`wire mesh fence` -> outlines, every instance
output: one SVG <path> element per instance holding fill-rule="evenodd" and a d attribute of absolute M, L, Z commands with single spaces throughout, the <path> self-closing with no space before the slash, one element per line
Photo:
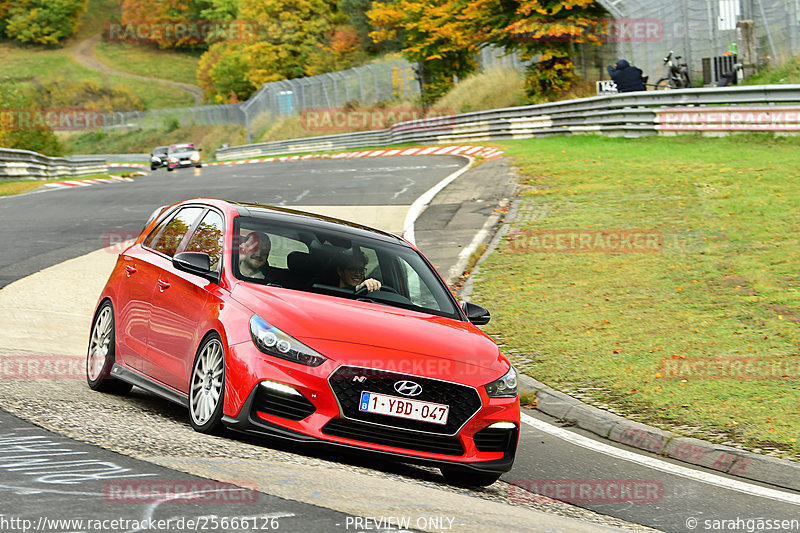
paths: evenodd
<path fill-rule="evenodd" d="M 741 36 L 737 26 L 738 21 L 753 20 L 755 29 L 757 53 L 760 63 L 775 65 L 786 61 L 800 50 L 800 0 L 678 0 L 674 2 L 659 0 L 598 0 L 609 13 L 610 34 L 603 46 L 577 45 L 573 48 L 579 74 L 588 81 L 609 79 L 604 67 L 623 57 L 642 69 L 652 84 L 666 72 L 663 59 L 671 49 L 687 63 L 694 85 L 712 85 L 721 73 L 703 66 L 724 64 L 717 59 L 728 53 L 734 53 Z M 250 126 L 254 119 L 265 116 L 270 120 L 301 113 L 310 109 L 366 106 L 399 100 L 412 100 L 419 97 L 419 87 L 413 65 L 401 59 L 315 76 L 268 83 L 244 103 L 121 113 L 103 114 L 103 129 L 108 130 L 199 124 L 217 125 L 234 124 L 246 126 L 250 138 Z M 516 55 L 494 47 L 485 47 L 477 57 L 479 69 L 510 68 L 522 71 L 526 65 Z"/>
<path fill-rule="evenodd" d="M 737 27 L 740 21 L 752 21 L 754 25 L 757 60 L 761 66 L 782 64 L 800 51 L 800 0 L 679 0 L 671 2 L 660 0 L 600 0 L 600 4 L 608 10 L 613 20 L 617 22 L 612 46 L 602 46 L 589 67 L 602 71 L 602 65 L 608 65 L 623 57 L 640 68 L 654 81 L 663 75 L 666 69 L 663 60 L 671 49 L 687 63 L 694 86 L 712 85 L 717 79 L 713 72 L 703 71 L 704 64 L 713 63 L 713 58 L 741 53 L 741 31 Z M 651 22 L 652 32 L 638 32 L 638 28 Z M 607 75 L 598 79 L 608 79 Z"/>
<path fill-rule="evenodd" d="M 268 113 L 273 118 L 298 114 L 309 109 L 344 107 L 348 105 L 366 106 L 388 101 L 414 99 L 420 94 L 413 66 L 405 60 L 394 60 L 316 76 L 267 83 L 247 101 L 239 104 L 217 105 L 104 114 L 102 122 L 104 130 L 154 128 L 175 125 L 205 124 L 212 125 L 236 124 L 248 127 L 254 119 Z"/>

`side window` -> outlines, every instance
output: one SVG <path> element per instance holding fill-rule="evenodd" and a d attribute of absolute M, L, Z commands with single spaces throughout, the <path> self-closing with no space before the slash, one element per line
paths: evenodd
<path fill-rule="evenodd" d="M 211 270 L 217 270 L 220 264 L 220 260 L 222 255 L 223 237 L 223 220 L 220 214 L 215 211 L 209 211 L 198 226 L 184 251 L 191 252 L 202 252 L 206 253 L 211 257 Z"/>
<path fill-rule="evenodd" d="M 153 248 L 153 243 L 155 239 L 161 232 L 167 223 L 170 219 L 170 217 L 165 217 L 150 233 L 143 241 L 143 246 L 147 248 Z"/>
<path fill-rule="evenodd" d="M 201 207 L 187 207 L 179 211 L 177 215 L 170 220 L 156 238 L 152 245 L 153 250 L 160 252 L 170 257 L 174 255 L 181 242 L 198 217 L 205 209 Z"/>
<path fill-rule="evenodd" d="M 416 305 L 425 308 L 437 310 L 442 310 L 439 304 L 426 283 L 420 276 L 418 272 L 402 258 L 398 258 L 398 262 L 401 270 L 405 276 L 409 294 L 406 296 Z"/>

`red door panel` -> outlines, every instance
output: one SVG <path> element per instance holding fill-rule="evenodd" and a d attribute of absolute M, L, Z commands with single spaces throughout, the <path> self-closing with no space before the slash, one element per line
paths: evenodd
<path fill-rule="evenodd" d="M 151 301 L 156 279 L 155 269 L 149 260 L 156 256 L 151 252 L 133 247 L 121 256 L 121 271 L 117 274 L 121 277 L 118 285 L 116 313 L 117 317 L 116 329 L 117 345 L 116 361 L 137 370 L 142 370 L 144 357 L 147 352 L 148 332 L 150 327 Z"/>
<path fill-rule="evenodd" d="M 156 261 L 157 276 L 151 299 L 152 305 L 147 357 L 144 367 L 144 372 L 159 381 L 184 393 L 188 392 L 188 383 L 195 352 L 205 331 L 198 331 L 198 327 L 205 323 L 207 292 L 204 288 L 210 282 L 200 277 L 176 270 L 168 259 L 159 256 Z"/>

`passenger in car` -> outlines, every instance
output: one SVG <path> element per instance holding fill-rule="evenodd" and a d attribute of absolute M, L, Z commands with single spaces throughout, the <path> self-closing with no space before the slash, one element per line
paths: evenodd
<path fill-rule="evenodd" d="M 271 247 L 271 242 L 268 236 L 262 233 L 253 231 L 249 233 L 240 245 L 240 256 L 239 267 L 240 273 L 244 276 L 256 279 L 264 279 L 265 275 L 262 269 L 266 266 Z"/>
<path fill-rule="evenodd" d="M 381 289 L 381 283 L 379 280 L 372 278 L 365 279 L 366 273 L 367 257 L 359 250 L 348 250 L 338 255 L 336 263 L 336 268 L 339 279 L 339 287 L 342 288 L 352 287 L 355 293 L 365 288 L 368 293 Z"/>

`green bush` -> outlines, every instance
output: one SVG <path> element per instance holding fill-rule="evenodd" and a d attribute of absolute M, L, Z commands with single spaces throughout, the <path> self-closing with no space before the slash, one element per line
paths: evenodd
<path fill-rule="evenodd" d="M 6 7 L 0 7 L 0 11 L 5 10 L 7 18 L 4 17 L 4 25 L 1 29 L 7 37 L 24 43 L 58 45 L 60 41 L 73 35 L 76 31 L 81 14 L 86 11 L 88 0 L 17 0 Z"/>
<path fill-rule="evenodd" d="M 102 112 L 119 112 L 143 110 L 144 106 L 142 100 L 127 89 L 122 87 L 113 87 L 94 81 L 75 81 L 64 78 L 59 78 L 54 80 L 38 84 L 34 87 L 40 107 L 73 107 Z"/>
<path fill-rule="evenodd" d="M 63 155 L 63 148 L 50 127 L 45 122 L 35 120 L 36 105 L 31 94 L 22 90 L 19 86 L 5 79 L 0 81 L 0 147 L 35 151 L 47 155 Z"/>

